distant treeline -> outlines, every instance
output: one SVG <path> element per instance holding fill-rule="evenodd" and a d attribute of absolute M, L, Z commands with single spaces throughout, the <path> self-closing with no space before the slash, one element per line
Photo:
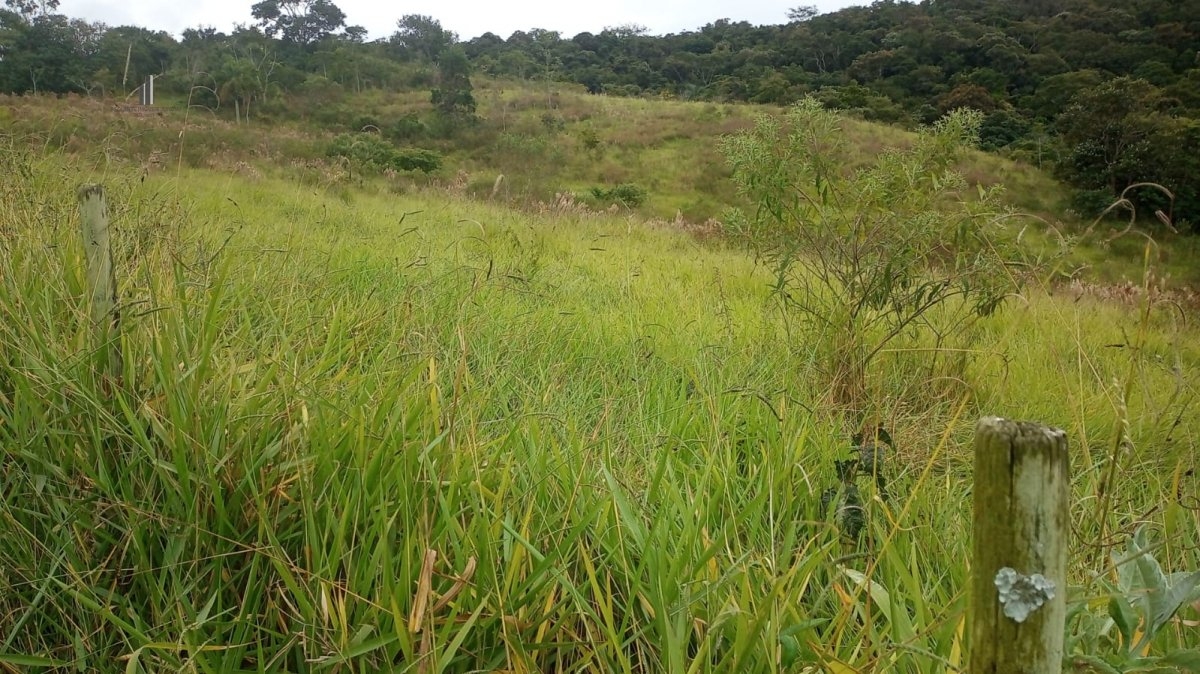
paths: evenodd
<path fill-rule="evenodd" d="M 887 0 L 822 15 L 809 6 L 790 9 L 787 24 L 760 26 L 720 19 L 694 31 L 655 37 L 636 25 L 565 37 L 549 30 L 518 31 L 505 38 L 488 33 L 464 42 L 429 16 L 404 15 L 391 37 L 367 43 L 365 28 L 345 25 L 345 15 L 329 0 L 262 0 L 251 7 L 258 24 L 225 33 L 204 27 L 186 30 L 180 38 L 138 27 L 109 27 L 56 15 L 57 0 L 6 0 L 9 10 L 0 10 L 0 90 L 127 94 L 147 74 L 165 75 L 159 91 L 181 93 L 208 104 L 237 101 L 239 109 L 269 111 L 279 94 L 330 94 L 340 90 L 437 88 L 438 61 L 465 57 L 474 73 L 531 80 L 576 82 L 597 94 L 788 104 L 812 94 L 829 107 L 850 111 L 867 119 L 907 126 L 929 123 L 953 108 L 972 107 L 985 113 L 981 145 L 1054 169 L 1077 189 L 1076 206 L 1083 216 L 1096 213 L 1131 184 L 1153 181 L 1175 192 L 1174 202 L 1150 187 L 1128 194 L 1149 220 L 1158 208 L 1179 223 L 1200 222 L 1200 3 L 1171 0 L 926 0 L 917 4 Z"/>

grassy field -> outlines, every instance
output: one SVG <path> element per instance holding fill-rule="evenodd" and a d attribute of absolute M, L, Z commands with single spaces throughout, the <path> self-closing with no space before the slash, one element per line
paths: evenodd
<path fill-rule="evenodd" d="M 167 98 L 149 114 L 102 99 L 0 96 L 0 127 L 15 135 L 36 134 L 48 149 L 60 149 L 93 161 L 139 165 L 146 174 L 190 168 L 212 169 L 252 179 L 265 176 L 287 179 L 349 198 L 349 192 L 365 187 L 403 194 L 432 189 L 533 212 L 569 209 L 609 210 L 703 232 L 717 231 L 726 208 L 738 200 L 718 148 L 721 136 L 749 127 L 756 115 L 782 112 L 770 106 L 635 99 L 588 95 L 578 88 L 557 83 L 547 90 L 531 83 L 477 79 L 478 123 L 445 138 L 427 128 L 433 114 L 427 91 L 390 92 L 370 91 L 327 99 L 298 99 L 237 125 L 225 113 Z M 971 152 L 961 170 L 971 185 L 1005 185 L 1004 201 L 1021 212 L 1036 214 L 1073 235 L 1089 224 L 1067 210 L 1066 190 L 1046 171 L 987 153 Z M 387 133 L 403 120 L 417 119 L 417 136 L 394 143 L 431 149 L 444 156 L 443 168 L 431 175 L 366 173 L 327 153 L 337 134 L 377 128 Z M 1071 265 L 1089 280 L 1106 286 L 1140 283 L 1143 269 L 1142 238 L 1128 237 L 1108 244 L 1099 236 L 1077 241 Z M 1169 287 L 1180 289 L 1200 285 L 1200 273 L 1190 261 L 1196 252 L 1194 237 L 1157 232 L 1153 263 Z M 913 132 L 848 118 L 844 123 L 856 162 L 868 162 L 886 148 L 911 144 Z M 592 189 L 608 190 L 630 184 L 645 193 L 644 201 L 636 206 L 592 196 Z M 1103 223 L 1102 230 L 1121 228 L 1121 222 Z"/>
<path fill-rule="evenodd" d="M 307 135 L 258 136 L 232 128 L 231 164 L 206 168 L 170 155 L 163 170 L 139 171 L 143 157 L 106 157 L 89 144 L 8 142 L 0 156 L 0 667 L 9 671 L 298 671 L 961 672 L 970 646 L 964 628 L 970 535 L 971 429 L 982 414 L 1040 420 L 1068 431 L 1073 465 L 1072 648 L 1078 653 L 1111 655 L 1131 648 L 1105 620 L 1120 575 L 1109 560 L 1143 527 L 1167 572 L 1200 569 L 1196 401 L 1199 345 L 1191 312 L 1144 289 L 1034 288 L 959 340 L 931 354 L 919 336 L 896 343 L 869 374 L 870 408 L 849 414 L 833 405 L 820 384 L 816 347 L 793 339 L 795 317 L 780 314 L 769 293 L 770 277 L 743 251 L 631 213 L 598 213 L 575 207 L 517 210 L 450 191 L 317 182 L 286 161 L 236 168 L 246 147 L 304 146 Z M 113 383 L 94 373 L 95 342 L 87 321 L 74 190 L 88 180 L 108 186 L 121 288 L 124 377 Z M 885 424 L 895 437 L 889 502 L 870 492 L 863 539 L 849 543 L 819 508 L 820 492 L 837 484 L 832 460 L 849 454 L 850 434 L 868 420 Z M 1197 645 L 1198 607 L 1187 606 L 1153 639 L 1151 655 Z"/>

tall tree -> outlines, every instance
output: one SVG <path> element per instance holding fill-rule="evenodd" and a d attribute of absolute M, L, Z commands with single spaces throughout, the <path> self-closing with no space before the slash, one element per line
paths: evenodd
<path fill-rule="evenodd" d="M 252 6 L 252 16 L 257 19 L 267 35 L 271 37 L 279 37 L 285 41 L 301 45 L 310 45 L 334 33 L 345 25 L 346 14 L 330 0 L 261 0 Z"/>
<path fill-rule="evenodd" d="M 53 92 L 88 91 L 92 85 L 88 63 L 93 58 L 102 26 L 56 14 L 35 15 L 29 20 L 14 11 L 0 10 L 0 92 Z"/>
<path fill-rule="evenodd" d="M 438 61 L 442 53 L 457 42 L 457 34 L 443 28 L 439 21 L 428 15 L 409 14 L 402 17 L 397 23 L 398 30 L 392 35 L 389 41 L 395 47 L 402 57 L 420 60 L 432 63 Z"/>
<path fill-rule="evenodd" d="M 443 52 L 438 64 L 438 87 L 432 90 L 431 95 L 432 102 L 444 119 L 462 121 L 473 117 L 476 105 L 472 92 L 472 86 L 469 78 L 470 64 L 463 50 L 459 47 L 453 47 Z"/>
<path fill-rule="evenodd" d="M 166 71 L 175 42 L 166 32 L 156 32 L 134 26 L 120 26 L 105 30 L 99 39 L 96 54 L 92 65 L 97 83 L 109 90 L 127 93 L 139 84 L 147 75 L 158 75 Z"/>
<path fill-rule="evenodd" d="M 60 0 L 5 0 L 5 6 L 29 20 L 37 16 L 46 16 L 54 13 L 58 8 L 60 4 Z"/>
<path fill-rule="evenodd" d="M 1129 77 L 1121 77 L 1078 93 L 1057 121 L 1058 130 L 1071 151 L 1065 175 L 1075 183 L 1086 188 L 1107 188 L 1115 195 L 1131 183 L 1146 179 L 1150 172 L 1149 140 L 1158 133 L 1161 120 L 1157 114 L 1163 102 L 1160 90 L 1147 82 Z"/>

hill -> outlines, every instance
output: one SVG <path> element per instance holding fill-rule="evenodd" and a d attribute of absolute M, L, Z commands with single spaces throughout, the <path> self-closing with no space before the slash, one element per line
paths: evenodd
<path fill-rule="evenodd" d="M 431 16 L 403 15 L 390 38 L 364 44 L 365 29 L 345 25 L 345 16 L 330 1 L 289 3 L 286 13 L 272 0 L 255 4 L 256 23 L 225 34 L 209 28 L 187 29 L 180 39 L 145 27 L 94 25 L 54 13 L 58 3 L 13 2 L 0 13 L 0 91 L 123 95 L 149 75 L 159 76 L 159 91 L 203 104 L 232 119 L 249 110 L 288 115 L 287 95 L 306 93 L 439 90 L 444 104 L 472 108 L 468 75 L 516 79 L 550 89 L 555 82 L 574 82 L 597 94 L 786 105 L 815 94 L 828 107 L 910 129 L 961 106 L 983 111 L 982 147 L 1052 170 L 1073 188 L 1072 208 L 1090 220 L 1132 185 L 1153 182 L 1168 189 L 1136 188 L 1126 194 L 1149 228 L 1157 225 L 1156 209 L 1185 231 L 1200 215 L 1195 157 L 1200 156 L 1200 71 L 1194 55 L 1200 51 L 1200 15 L 1194 3 L 1159 0 L 927 0 L 917 3 L 886 1 L 824 14 L 807 7 L 794 7 L 788 24 L 759 26 L 721 20 L 676 35 L 652 36 L 632 25 L 568 37 L 538 27 L 503 38 L 490 33 L 463 42 Z"/>
<path fill-rule="evenodd" d="M 749 127 L 758 115 L 780 116 L 784 108 L 764 105 L 640 99 L 587 94 L 581 87 L 476 78 L 477 111 L 471 122 L 447 131 L 438 128 L 439 117 L 425 90 L 403 92 L 318 90 L 288 96 L 244 119 L 228 119 L 224 111 L 165 97 L 153 110 L 82 96 L 0 98 L 0 128 L 39 146 L 58 147 L 87 160 L 118 160 L 138 163 L 149 173 L 197 167 L 227 171 L 251 179 L 265 175 L 289 178 L 349 198 L 352 189 L 366 188 L 392 193 L 426 190 L 445 191 L 537 212 L 560 210 L 617 211 L 707 235 L 720 233 L 724 210 L 739 203 L 727 164 L 718 149 L 722 136 Z M 1047 172 L 993 153 L 971 152 L 959 167 L 972 187 L 1003 187 L 1002 200 L 1018 211 L 1037 215 L 1070 236 L 1087 225 L 1067 208 L 1068 190 Z M 1090 282 L 1110 284 L 1140 283 L 1143 251 L 1138 238 L 1076 240 L 1072 268 Z M 849 117 L 843 120 L 852 166 L 863 164 L 890 147 L 907 147 L 915 136 L 909 131 Z M 1191 238 L 1159 229 L 1155 251 L 1157 270 L 1171 287 L 1190 286 L 1200 281 L 1200 272 L 1190 262 L 1196 245 Z M 437 153 L 437 166 L 426 171 L 393 167 L 379 157 L 409 151 Z"/>

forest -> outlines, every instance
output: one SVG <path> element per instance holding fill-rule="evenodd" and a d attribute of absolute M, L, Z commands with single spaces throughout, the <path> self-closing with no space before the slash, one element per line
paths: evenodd
<path fill-rule="evenodd" d="M 583 84 L 593 94 L 787 105 L 813 94 L 827 107 L 869 120 L 910 127 L 930 124 L 950 110 L 967 107 L 984 113 L 980 146 L 1049 169 L 1074 188 L 1073 207 L 1082 217 L 1092 217 L 1124 192 L 1148 222 L 1157 209 L 1183 229 L 1200 217 L 1200 4 L 1165 0 L 928 0 L 918 3 L 883 0 L 822 15 L 809 5 L 788 10 L 786 23 L 758 26 L 721 18 L 693 31 L 656 36 L 633 24 L 570 36 L 537 28 L 502 37 L 489 32 L 464 41 L 431 16 L 403 15 L 389 37 L 368 42 L 366 28 L 346 25 L 346 15 L 330 0 L 262 0 L 251 7 L 255 22 L 225 33 L 203 25 L 184 31 L 179 39 L 148 27 L 94 24 L 57 13 L 58 0 L 8 0 L 0 15 L 0 91 L 124 96 L 149 74 L 158 76 L 158 90 L 235 115 L 248 108 L 263 119 L 297 114 L 286 97 L 307 94 L 324 103 L 342 91 L 438 89 L 440 106 L 452 113 L 472 114 L 468 73 L 499 78 Z"/>

